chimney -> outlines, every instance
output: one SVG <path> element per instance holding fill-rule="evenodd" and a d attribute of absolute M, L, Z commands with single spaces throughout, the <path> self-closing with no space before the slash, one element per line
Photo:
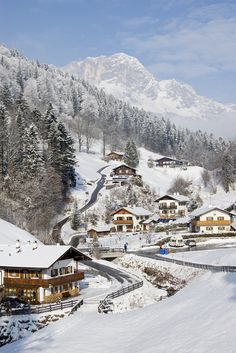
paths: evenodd
<path fill-rule="evenodd" d="M 21 250 L 20 240 L 18 239 L 17 238 L 15 245 L 17 253 L 18 252 L 22 251 Z"/>
<path fill-rule="evenodd" d="M 36 239 L 32 245 L 32 250 L 34 250 L 38 248 L 38 244 Z"/>

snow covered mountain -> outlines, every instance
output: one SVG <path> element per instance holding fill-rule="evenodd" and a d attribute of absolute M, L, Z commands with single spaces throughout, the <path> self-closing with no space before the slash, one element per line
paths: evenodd
<path fill-rule="evenodd" d="M 198 95 L 191 86 L 174 80 L 167 80 L 157 81 L 151 73 L 135 58 L 122 53 L 118 53 L 111 56 L 90 57 L 80 62 L 73 62 L 62 68 L 67 72 L 79 76 L 100 88 L 104 89 L 106 93 L 112 94 L 116 97 L 138 107 L 154 113 L 159 114 L 170 119 L 179 125 L 184 125 L 191 128 L 201 128 L 208 131 L 232 136 L 232 129 L 230 125 L 236 121 L 236 107 L 232 104 L 223 104 L 207 98 Z M 225 129 L 222 132 L 222 123 L 224 120 Z M 225 125 L 225 119 L 227 119 L 229 128 Z"/>

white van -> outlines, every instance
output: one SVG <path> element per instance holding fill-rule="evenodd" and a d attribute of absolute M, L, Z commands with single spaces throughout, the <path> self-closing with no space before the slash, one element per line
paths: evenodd
<path fill-rule="evenodd" d="M 169 246 L 174 247 L 180 247 L 184 246 L 184 244 L 183 237 L 180 235 L 172 235 L 169 242 Z"/>

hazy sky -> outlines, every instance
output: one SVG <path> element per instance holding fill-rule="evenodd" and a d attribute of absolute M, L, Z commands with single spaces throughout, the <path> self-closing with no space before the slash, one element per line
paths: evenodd
<path fill-rule="evenodd" d="M 27 57 L 37 59 L 41 62 L 62 66 L 72 61 L 82 60 L 88 56 L 110 55 L 117 52 L 124 52 L 138 58 L 159 80 L 173 78 L 190 84 L 194 87 L 198 94 L 207 96 L 223 102 L 236 102 L 236 0 L 223 1 L 199 0 L 0 0 L 0 42 L 8 47 L 14 47 L 20 50 Z"/>

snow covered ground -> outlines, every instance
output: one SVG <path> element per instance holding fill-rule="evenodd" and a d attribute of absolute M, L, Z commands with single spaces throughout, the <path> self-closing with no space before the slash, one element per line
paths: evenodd
<path fill-rule="evenodd" d="M 199 195 L 203 201 L 204 206 L 213 205 L 220 207 L 226 207 L 236 201 L 236 191 L 231 190 L 229 193 L 225 193 L 220 185 L 215 186 L 217 191 L 216 194 L 212 194 L 207 188 L 204 188 L 201 175 L 203 169 L 201 167 L 189 166 L 186 171 L 179 167 L 173 168 L 163 168 L 159 167 L 149 168 L 147 162 L 150 157 L 155 160 L 161 156 L 143 148 L 139 148 L 140 162 L 137 171 L 137 173 L 141 175 L 144 182 L 148 185 L 159 195 L 166 193 L 175 178 L 180 176 L 187 180 L 192 180 L 192 185 L 193 195 Z M 78 162 L 76 168 L 78 182 L 76 188 L 72 189 L 71 196 L 72 202 L 70 207 L 68 209 L 67 215 L 71 214 L 71 209 L 73 204 L 73 200 L 76 200 L 79 208 L 82 208 L 87 202 L 96 186 L 96 182 L 100 179 L 100 175 L 97 171 L 101 168 L 107 166 L 103 171 L 103 173 L 109 176 L 111 169 L 121 163 L 116 161 L 111 161 L 107 164 L 102 158 L 102 147 L 100 141 L 96 141 L 91 149 L 91 153 L 79 152 L 77 150 L 77 158 Z M 101 215 L 105 213 L 105 197 L 110 194 L 110 191 L 104 188 L 100 191 L 98 200 L 95 205 L 90 208 Z M 62 227 L 62 238 L 67 244 L 74 232 L 71 228 L 69 222 Z"/>
<path fill-rule="evenodd" d="M 73 315 L 52 324 L 44 329 L 39 331 L 34 334 L 1 348 L 0 351 L 4 353 L 36 353 L 40 352 L 49 353 L 71 353 L 76 351 L 86 353 L 157 353 L 235 353 L 236 338 L 234 328 L 236 309 L 236 298 L 235 294 L 236 280 L 236 273 L 212 273 L 208 271 L 202 271 L 199 275 L 192 279 L 188 285 L 171 297 L 136 310 L 129 310 L 120 314 L 100 314 L 93 312 L 79 311 Z M 171 264 L 177 273 L 182 270 L 181 266 Z M 227 259 L 228 254 L 223 254 L 222 259 Z M 217 259 L 219 255 L 216 251 L 214 257 Z M 158 267 L 160 262 L 156 262 Z"/>
<path fill-rule="evenodd" d="M 23 230 L 10 223 L 0 219 L 0 244 L 15 244 L 16 240 L 18 239 L 24 244 L 26 244 L 29 240 L 32 241 L 38 240 L 35 237 L 26 231 Z"/>
<path fill-rule="evenodd" d="M 215 249 L 210 250 L 186 252 L 172 253 L 166 256 L 168 256 L 169 257 L 191 262 L 198 263 L 214 265 L 236 266 L 236 249 L 234 248 L 228 248 L 224 249 Z"/>

